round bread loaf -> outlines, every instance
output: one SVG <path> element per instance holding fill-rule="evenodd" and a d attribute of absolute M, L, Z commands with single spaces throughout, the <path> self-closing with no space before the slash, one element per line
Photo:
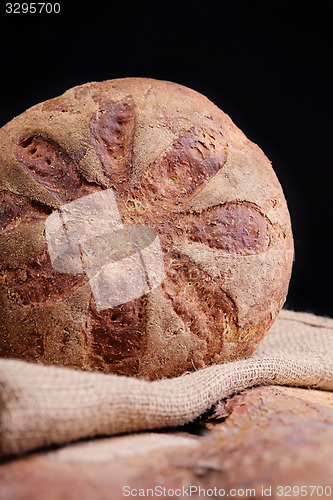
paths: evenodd
<path fill-rule="evenodd" d="M 141 78 L 126 78 L 83 85 L 70 89 L 61 96 L 37 105 L 15 118 L 0 130 L 0 355 L 48 364 L 59 364 L 87 370 L 97 370 L 152 379 L 175 376 L 212 364 L 246 357 L 256 349 L 283 306 L 287 293 L 293 258 L 293 246 L 290 219 L 284 195 L 269 161 L 258 146 L 249 141 L 225 114 L 201 94 L 175 83 Z"/>

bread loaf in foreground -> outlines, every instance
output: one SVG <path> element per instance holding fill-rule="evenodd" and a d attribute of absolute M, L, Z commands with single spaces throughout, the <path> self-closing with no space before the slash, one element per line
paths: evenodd
<path fill-rule="evenodd" d="M 61 96 L 37 105 L 15 118 L 0 130 L 0 355 L 48 364 L 60 364 L 86 370 L 97 370 L 154 379 L 175 376 L 212 364 L 246 357 L 255 350 L 274 321 L 285 301 L 292 267 L 293 247 L 290 219 L 283 192 L 269 161 L 259 147 L 249 141 L 225 114 L 201 94 L 175 83 L 141 78 L 126 78 L 92 83 L 70 89 Z M 82 209 L 86 200 L 104 200 L 109 192 L 114 208 L 114 232 L 107 233 L 96 206 Z M 148 284 L 141 294 L 130 300 L 133 272 L 122 264 L 135 255 L 139 259 L 137 267 Z M 102 276 L 101 267 L 103 258 L 118 268 L 122 300 L 111 302 L 117 286 L 108 288 L 107 277 L 114 279 L 114 272 Z M 68 248 L 76 248 L 76 264 L 71 255 L 51 250 L 54 241 L 57 250 L 65 248 L 57 232 L 48 238 L 50 221 L 57 226 Z M 91 232 L 86 255 L 83 225 L 91 215 Z M 84 257 L 89 254 L 100 266 L 84 267 Z M 94 286 L 103 291 L 105 304 L 99 307 Z M 145 244 L 156 245 L 144 261 Z M 68 243 L 69 226 L 75 237 Z M 148 260 L 156 274 L 151 278 Z"/>

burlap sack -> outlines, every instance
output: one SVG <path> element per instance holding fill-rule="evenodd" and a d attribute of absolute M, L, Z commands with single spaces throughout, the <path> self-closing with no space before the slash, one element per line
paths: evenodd
<path fill-rule="evenodd" d="M 248 359 L 209 367 L 181 377 L 151 382 L 138 379 L 98 373 L 88 373 L 57 367 L 47 367 L 14 360 L 0 360 L 0 456 L 19 453 L 56 443 L 65 443 L 82 438 L 181 425 L 196 418 L 220 400 L 251 386 L 262 384 L 273 384 L 308 387 L 333 390 L 333 319 L 315 316 L 311 314 L 282 311 L 269 333 L 257 351 Z"/>

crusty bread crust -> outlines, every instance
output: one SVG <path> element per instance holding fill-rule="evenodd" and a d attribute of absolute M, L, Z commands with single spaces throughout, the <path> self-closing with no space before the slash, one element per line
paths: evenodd
<path fill-rule="evenodd" d="M 211 364 L 248 356 L 254 351 L 277 316 L 285 301 L 292 267 L 293 245 L 290 219 L 283 192 L 269 161 L 259 147 L 249 141 L 225 114 L 201 94 L 175 83 L 139 78 L 127 78 L 87 84 L 70 89 L 61 96 L 37 105 L 15 118 L 0 130 L 0 314 L 1 318 L 0 355 L 51 364 L 55 363 L 87 370 L 98 370 L 153 379 L 174 376 Z M 165 275 L 162 284 L 147 294 L 129 302 L 101 311 L 97 310 L 86 274 L 59 273 L 52 268 L 45 233 L 45 219 L 56 209 L 78 198 L 107 188 L 113 188 L 124 226 L 149 226 L 157 231 L 163 252 Z"/>

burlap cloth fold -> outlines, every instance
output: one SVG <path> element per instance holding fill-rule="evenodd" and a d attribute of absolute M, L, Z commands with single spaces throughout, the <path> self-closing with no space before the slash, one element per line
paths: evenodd
<path fill-rule="evenodd" d="M 0 456 L 15 454 L 56 443 L 65 443 L 82 438 L 181 425 L 193 420 L 223 398 L 255 385 L 274 384 L 306 387 L 333 390 L 333 319 L 283 310 L 257 351 L 247 359 L 209 367 L 177 378 L 151 382 L 133 378 L 97 373 L 87 373 L 54 366 L 48 367 L 16 360 L 0 359 Z"/>

